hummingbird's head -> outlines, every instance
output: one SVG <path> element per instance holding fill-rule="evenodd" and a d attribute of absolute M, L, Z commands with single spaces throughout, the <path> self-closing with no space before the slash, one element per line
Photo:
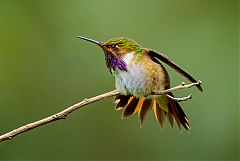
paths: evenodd
<path fill-rule="evenodd" d="M 127 71 L 126 63 L 122 60 L 123 58 L 127 53 L 139 51 L 140 47 L 136 42 L 128 38 L 124 37 L 113 38 L 105 42 L 96 41 L 94 40 L 79 36 L 78 38 L 94 43 L 101 47 L 104 52 L 105 56 L 106 64 L 108 68 L 115 70 L 116 68 Z"/>
<path fill-rule="evenodd" d="M 108 52 L 110 52 L 120 58 L 121 58 L 126 54 L 130 52 L 137 51 L 140 47 L 136 42 L 128 38 L 124 37 L 116 37 L 118 38 L 113 38 L 103 43 L 103 48 Z"/>

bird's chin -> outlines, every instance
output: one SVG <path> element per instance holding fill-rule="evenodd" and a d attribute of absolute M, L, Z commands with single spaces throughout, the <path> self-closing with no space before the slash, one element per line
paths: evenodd
<path fill-rule="evenodd" d="M 124 61 L 113 54 L 111 53 L 105 53 L 105 59 L 107 67 L 112 71 L 112 70 L 114 71 L 118 69 L 122 71 L 127 71 L 127 66 L 125 62 Z"/>

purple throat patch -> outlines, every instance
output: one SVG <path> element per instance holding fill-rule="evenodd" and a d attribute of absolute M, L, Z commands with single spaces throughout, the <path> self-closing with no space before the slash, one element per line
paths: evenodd
<path fill-rule="evenodd" d="M 122 59 L 118 58 L 111 53 L 105 53 L 105 58 L 106 64 L 109 69 L 113 69 L 115 71 L 118 67 L 118 69 L 123 71 L 127 71 L 127 66 L 126 64 Z"/>

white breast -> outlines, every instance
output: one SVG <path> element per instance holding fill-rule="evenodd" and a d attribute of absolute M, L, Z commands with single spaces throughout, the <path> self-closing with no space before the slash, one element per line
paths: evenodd
<path fill-rule="evenodd" d="M 147 83 L 149 78 L 149 77 L 145 70 L 143 66 L 136 62 L 134 55 L 134 51 L 130 53 L 126 54 L 123 60 L 127 65 L 127 72 L 118 70 L 118 69 L 114 72 L 113 73 L 115 77 L 115 81 L 116 89 L 121 93 L 126 94 L 130 94 L 136 96 L 142 97 L 145 96 L 150 93 L 151 88 L 149 88 L 149 83 Z"/>

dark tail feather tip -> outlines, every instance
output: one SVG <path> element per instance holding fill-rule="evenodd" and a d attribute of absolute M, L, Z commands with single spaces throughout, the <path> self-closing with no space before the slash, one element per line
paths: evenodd
<path fill-rule="evenodd" d="M 182 126 L 188 131 L 190 130 L 190 125 L 187 117 L 183 110 L 180 106 L 178 102 L 176 101 L 170 100 L 168 107 L 169 105 L 169 111 L 174 117 L 177 123 Z M 174 97 L 173 94 L 170 93 L 170 95 Z M 180 125 L 179 128 L 181 128 Z"/>

